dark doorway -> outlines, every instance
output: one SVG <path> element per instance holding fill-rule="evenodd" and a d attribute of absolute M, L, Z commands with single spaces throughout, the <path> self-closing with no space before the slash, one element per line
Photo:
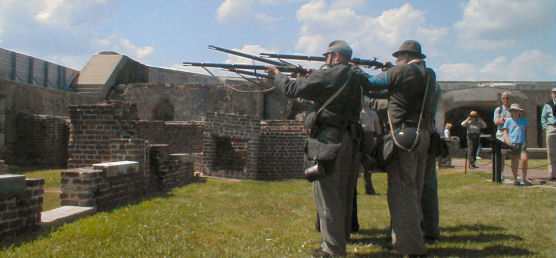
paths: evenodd
<path fill-rule="evenodd" d="M 162 100 L 162 101 L 156 104 L 153 108 L 153 114 L 152 119 L 155 120 L 169 121 L 173 121 L 174 117 L 174 106 L 167 100 Z"/>
<path fill-rule="evenodd" d="M 247 140 L 240 139 L 227 137 L 212 136 L 215 144 L 214 167 L 212 167 L 216 170 L 239 171 L 244 171 L 245 166 L 248 155 L 248 144 Z"/>

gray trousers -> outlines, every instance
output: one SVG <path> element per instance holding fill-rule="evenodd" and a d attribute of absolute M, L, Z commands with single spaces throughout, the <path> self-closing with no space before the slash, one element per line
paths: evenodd
<path fill-rule="evenodd" d="M 421 228 L 422 215 L 421 206 L 421 200 L 424 181 L 425 169 L 427 161 L 427 154 L 430 143 L 430 136 L 428 132 L 421 130 L 419 146 L 414 150 L 409 152 L 398 149 L 396 155 L 391 163 L 387 168 L 388 176 L 388 183 L 387 198 L 391 215 L 392 237 L 393 245 L 398 251 L 400 255 L 421 254 L 425 254 L 426 250 Z"/>
<path fill-rule="evenodd" d="M 321 247 L 324 251 L 343 256 L 346 252 L 346 243 L 349 238 L 351 229 L 353 201 L 354 192 L 359 166 L 358 152 L 352 149 L 354 146 L 347 130 L 342 137 L 342 145 L 338 156 L 333 165 L 331 173 L 324 178 L 313 182 L 313 192 L 319 218 L 321 232 L 323 240 Z"/>
<path fill-rule="evenodd" d="M 427 159 L 426 167 L 424 177 L 424 181 L 421 200 L 421 204 L 423 216 L 422 227 L 424 237 L 437 239 L 440 237 L 439 216 L 438 186 L 437 179 L 436 162 L 436 158 L 429 155 Z"/>
<path fill-rule="evenodd" d="M 548 125 L 545 132 L 546 134 L 546 140 L 548 156 L 548 160 L 551 165 L 549 165 L 549 177 L 556 177 L 556 126 L 550 125 Z"/>

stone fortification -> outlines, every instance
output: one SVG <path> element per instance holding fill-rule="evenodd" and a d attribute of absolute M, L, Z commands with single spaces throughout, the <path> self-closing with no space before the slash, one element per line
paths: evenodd
<path fill-rule="evenodd" d="M 267 120 L 262 122 L 258 158 L 258 178 L 270 180 L 280 179 L 303 178 L 304 161 L 303 163 L 305 138 L 308 132 L 303 128 L 303 122 L 295 120 Z"/>
<path fill-rule="evenodd" d="M 10 157 L 10 163 L 20 166 L 28 167 L 30 166 L 38 168 L 66 168 L 68 156 L 69 121 L 69 117 L 59 116 L 37 115 L 29 113 L 19 113 L 16 118 L 16 128 L 19 128 L 15 133 L 16 136 L 12 151 L 14 153 Z"/>
<path fill-rule="evenodd" d="M 116 101 L 101 104 L 91 105 L 70 106 L 70 113 L 71 125 L 69 147 L 69 154 L 68 167 L 73 168 L 89 166 L 93 164 L 111 160 L 109 147 L 111 139 L 126 138 L 132 137 L 136 132 L 136 127 L 137 115 L 136 106 L 128 103 Z"/>
<path fill-rule="evenodd" d="M 35 229 L 40 224 L 40 213 L 42 208 L 44 189 L 44 179 L 38 179 L 26 178 L 22 175 L 13 175 L 7 174 L 5 175 L 0 175 L 0 244 L 5 245 L 11 242 L 16 235 L 31 229 Z"/>

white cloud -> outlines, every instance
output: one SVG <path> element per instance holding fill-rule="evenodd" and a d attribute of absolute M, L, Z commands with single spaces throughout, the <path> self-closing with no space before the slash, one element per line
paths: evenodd
<path fill-rule="evenodd" d="M 15 0 L 0 0 L 0 31 L 6 32 L 0 35 L 0 41 L 10 46 L 10 50 L 21 52 L 74 68 L 79 70 L 84 65 L 91 55 L 103 50 L 111 50 L 120 52 L 140 61 L 148 61 L 155 49 L 151 46 L 137 46 L 127 39 L 117 36 L 101 37 L 97 31 L 113 20 L 119 12 L 119 6 L 115 0 L 52 0 L 48 1 L 36 0 L 19 1 Z"/>
<path fill-rule="evenodd" d="M 271 25 L 283 19 L 282 17 L 274 17 L 265 12 L 257 12 L 256 8 L 262 6 L 267 9 L 270 6 L 283 5 L 289 3 L 303 1 L 301 0 L 284 0 L 280 1 L 272 0 L 226 0 L 221 4 L 220 4 L 216 11 L 216 18 L 222 23 L 234 22 L 243 24 L 249 22 L 255 22 L 252 24 L 262 25 L 267 29 L 272 29 Z"/>
<path fill-rule="evenodd" d="M 131 41 L 125 38 L 112 35 L 111 37 L 98 39 L 93 40 L 95 48 L 101 48 L 107 51 L 114 51 L 124 55 L 126 55 L 137 61 L 144 63 L 148 62 L 153 56 L 155 48 L 151 46 L 142 46 L 142 47 L 134 45 Z"/>
<path fill-rule="evenodd" d="M 297 18 L 302 24 L 301 33 L 296 45 L 298 51 L 310 54 L 320 54 L 332 40 L 341 39 L 345 40 L 353 47 L 355 56 L 364 57 L 389 57 L 401 44 L 404 40 L 413 39 L 420 41 L 423 46 L 423 51 L 429 56 L 434 56 L 434 52 L 426 52 L 435 48 L 434 44 L 440 40 L 448 33 L 449 29 L 444 27 L 436 28 L 428 25 L 423 11 L 416 9 L 411 4 L 405 4 L 398 8 L 384 11 L 380 16 L 374 17 L 358 14 L 356 8 L 365 3 L 357 1 L 349 5 L 346 1 L 336 2 L 329 6 L 324 0 L 313 0 L 300 8 L 297 12 Z"/>
<path fill-rule="evenodd" d="M 554 80 L 556 77 L 556 68 L 555 57 L 536 49 L 525 51 L 509 60 L 506 56 L 500 56 L 492 60 L 481 66 L 480 65 L 465 63 L 449 63 L 441 65 L 438 70 L 438 80 L 462 80 L 466 81 L 471 80 L 498 81 L 521 81 L 525 80 L 534 81 L 539 81 Z"/>
<path fill-rule="evenodd" d="M 459 46 L 471 49 L 485 49 L 508 48 L 516 45 L 524 36 L 533 35 L 545 28 L 553 25 L 554 19 L 556 15 L 556 6 L 553 0 L 539 0 L 533 1 L 511 0 L 470 0 L 464 7 L 463 18 L 453 26 L 457 34 L 457 41 Z"/>

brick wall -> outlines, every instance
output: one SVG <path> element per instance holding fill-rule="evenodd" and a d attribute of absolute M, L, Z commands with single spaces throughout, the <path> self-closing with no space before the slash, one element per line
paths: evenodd
<path fill-rule="evenodd" d="M 294 120 L 266 120 L 261 122 L 261 132 L 258 157 L 258 179 L 273 180 L 280 179 L 303 178 L 304 161 L 303 160 L 305 139 L 308 133 L 303 126 L 303 122 Z"/>
<path fill-rule="evenodd" d="M 69 125 L 69 118 L 61 116 L 35 115 L 30 113 L 19 113 L 16 118 L 16 129 L 15 133 L 16 137 L 13 147 L 13 155 L 10 156 L 10 163 L 21 166 L 31 166 L 41 168 L 63 168 L 67 167 L 68 151 Z"/>
<path fill-rule="evenodd" d="M 2 245 L 6 245 L 10 243 L 16 235 L 20 234 L 26 231 L 35 229 L 40 224 L 40 213 L 42 208 L 44 189 L 44 179 L 37 179 L 27 178 L 25 181 L 24 188 L 18 191 L 7 193 L 2 193 L 0 196 L 0 242 Z"/>
<path fill-rule="evenodd" d="M 252 117 L 233 114 L 207 113 L 205 119 L 205 127 L 203 141 L 203 148 L 202 171 L 206 175 L 234 178 L 257 178 L 257 156 L 259 148 L 259 140 L 260 120 L 256 118 Z M 222 163 L 221 159 L 225 157 L 233 157 L 233 163 Z"/>
<path fill-rule="evenodd" d="M 176 122 L 152 121 L 140 120 L 137 125 L 137 138 L 148 140 L 150 144 L 168 144 L 170 153 L 201 153 L 202 151 L 204 124 L 200 121 L 184 121 Z"/>
<path fill-rule="evenodd" d="M 149 157 L 148 152 L 148 141 L 142 139 L 132 138 L 134 139 L 126 138 L 120 138 L 118 139 L 111 139 L 109 144 L 110 156 L 110 161 L 121 161 L 125 160 L 130 161 L 135 161 L 139 163 L 139 172 L 137 175 L 141 181 L 145 183 L 145 189 L 143 190 L 150 192 L 149 183 L 150 181 L 148 174 L 149 173 L 148 168 Z"/>
<path fill-rule="evenodd" d="M 150 158 L 148 173 L 145 177 L 139 170 L 139 163 L 134 161 L 107 162 L 93 165 L 93 167 L 69 169 L 62 172 L 62 192 L 60 196 L 62 206 L 67 205 L 90 207 L 95 207 L 99 210 L 105 210 L 137 200 L 157 190 L 165 190 L 175 187 L 185 185 L 193 181 L 193 158 L 186 154 L 168 154 L 166 145 L 156 145 L 148 151 Z"/>
<path fill-rule="evenodd" d="M 143 196 L 143 185 L 142 178 L 139 171 L 139 166 L 137 162 L 111 162 L 95 164 L 93 168 L 86 168 L 70 169 L 62 172 L 62 192 L 60 196 L 62 206 L 66 205 L 92 207 L 97 207 L 98 210 L 106 210 L 129 202 Z"/>
<path fill-rule="evenodd" d="M 69 148 L 68 153 L 69 157 L 68 164 L 69 168 L 85 167 L 93 164 L 111 160 L 109 147 L 110 139 L 119 138 L 130 138 L 136 134 L 136 121 L 138 120 L 136 107 L 135 105 L 119 101 L 109 101 L 111 102 L 92 105 L 88 105 L 70 106 L 70 116 L 71 122 Z"/>
<path fill-rule="evenodd" d="M 195 157 L 189 154 L 170 154 L 168 144 L 156 144 L 154 145 L 150 145 L 149 153 L 150 157 L 150 164 L 149 169 L 150 173 L 151 183 L 157 190 L 166 190 L 173 187 L 182 186 L 191 182 L 193 179 Z"/>

